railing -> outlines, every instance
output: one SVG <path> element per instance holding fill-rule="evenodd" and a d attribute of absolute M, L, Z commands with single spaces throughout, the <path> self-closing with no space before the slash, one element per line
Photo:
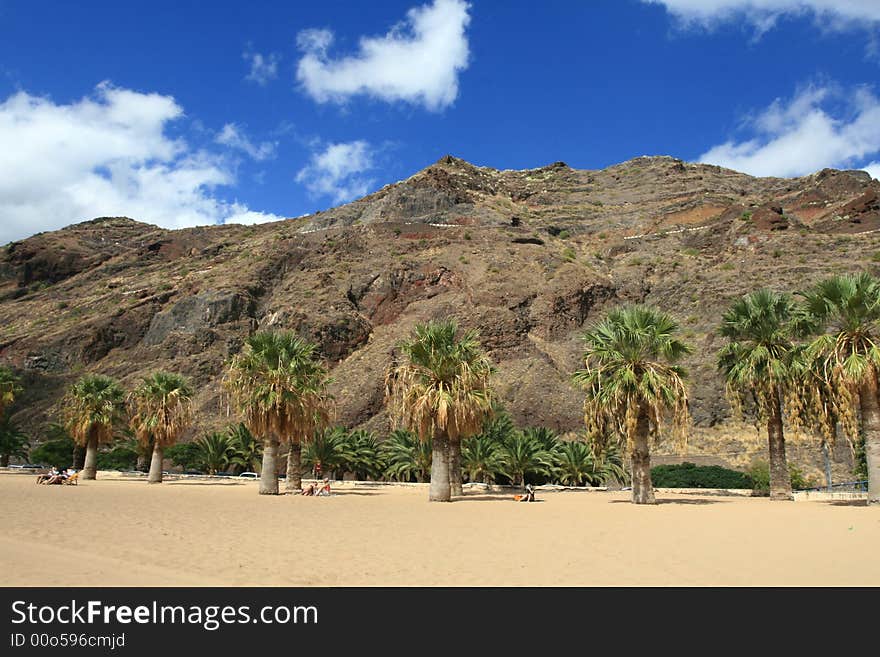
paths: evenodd
<path fill-rule="evenodd" d="M 860 480 L 849 482 L 833 483 L 830 490 L 865 492 L 868 490 L 868 480 Z M 821 486 L 801 489 L 807 491 L 828 491 L 828 487 L 827 485 Z"/>

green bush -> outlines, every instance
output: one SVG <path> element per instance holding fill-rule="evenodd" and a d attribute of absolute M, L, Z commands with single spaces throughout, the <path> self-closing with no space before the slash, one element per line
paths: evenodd
<path fill-rule="evenodd" d="M 61 439 L 49 440 L 30 451 L 30 461 L 33 463 L 48 466 L 55 466 L 61 468 L 71 467 L 73 459 L 74 441 L 70 438 L 59 438 Z"/>
<path fill-rule="evenodd" d="M 187 443 L 179 443 L 165 449 L 164 452 L 164 457 L 170 459 L 175 466 L 181 467 L 185 470 L 192 469 L 196 469 L 201 467 L 203 459 L 202 451 L 197 444 L 193 442 Z"/>
<path fill-rule="evenodd" d="M 122 471 L 133 470 L 136 465 L 138 456 L 136 451 L 127 445 L 120 445 L 106 452 L 99 452 L 97 456 L 97 468 L 100 470 L 118 470 Z"/>
<path fill-rule="evenodd" d="M 753 490 L 756 492 L 769 494 L 769 483 L 770 479 L 768 462 L 764 461 L 757 461 L 750 467 L 749 474 L 753 483 Z M 790 462 L 788 465 L 790 476 L 791 486 L 793 490 L 799 490 L 812 487 L 813 483 L 806 478 L 801 470 Z"/>
<path fill-rule="evenodd" d="M 710 466 L 701 466 L 688 462 L 679 464 L 654 466 L 651 470 L 652 484 L 657 487 L 676 488 L 706 488 L 747 489 L 752 488 L 752 479 L 748 474 L 714 465 Z"/>

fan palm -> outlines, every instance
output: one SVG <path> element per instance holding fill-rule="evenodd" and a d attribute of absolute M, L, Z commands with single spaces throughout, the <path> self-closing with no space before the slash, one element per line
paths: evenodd
<path fill-rule="evenodd" d="M 494 368 L 481 348 L 476 331 L 467 331 L 457 340 L 458 327 L 453 319 L 416 326 L 412 337 L 399 345 L 405 356 L 405 363 L 390 368 L 386 378 L 386 398 L 393 421 L 416 432 L 422 440 L 433 438 L 433 450 L 429 501 L 450 501 L 453 493 L 461 494 L 460 441 L 479 432 L 485 419 L 492 414 L 492 394 L 489 381 Z"/>
<path fill-rule="evenodd" d="M 719 333 L 729 341 L 718 352 L 717 365 L 725 380 L 729 396 L 738 408 L 743 408 L 745 399 L 754 400 L 752 407 L 757 421 L 766 424 L 770 467 L 770 498 L 778 500 L 793 500 L 789 471 L 786 459 L 783 420 L 783 402 L 794 386 L 799 351 L 792 339 L 793 322 L 796 316 L 796 305 L 790 296 L 762 289 L 736 300 L 724 314 Z"/>
<path fill-rule="evenodd" d="M 18 383 L 19 379 L 10 368 L 4 366 L 0 366 L 0 419 L 3 418 L 7 408 L 12 405 L 17 394 L 21 392 L 21 388 Z"/>
<path fill-rule="evenodd" d="M 248 429 L 264 441 L 263 458 L 259 494 L 278 494 L 277 465 L 279 440 L 288 442 L 287 474 L 286 489 L 297 492 L 301 487 L 301 445 L 318 430 L 327 425 L 330 418 L 332 398 L 327 391 L 328 382 L 326 368 L 316 359 L 315 346 L 290 332 L 259 332 L 247 338 L 243 352 L 233 357 L 226 374 L 225 384 L 244 417 L 244 422 Z"/>
<path fill-rule="evenodd" d="M 228 434 L 217 432 L 211 432 L 195 442 L 199 449 L 199 456 L 201 463 L 209 475 L 214 475 L 225 470 L 230 463 L 233 451 L 232 445 Z"/>
<path fill-rule="evenodd" d="M 124 421 L 125 402 L 123 390 L 116 381 L 109 377 L 101 375 L 86 375 L 70 386 L 62 402 L 62 410 L 67 430 L 74 442 L 86 448 L 86 452 L 81 479 L 92 480 L 96 478 L 97 464 L 97 451 L 99 443 L 109 443 L 114 436 L 114 429 Z"/>
<path fill-rule="evenodd" d="M 8 467 L 10 458 L 15 458 L 24 460 L 28 458 L 28 446 L 29 440 L 27 435 L 7 415 L 0 418 L 0 467 Z"/>
<path fill-rule="evenodd" d="M 807 356 L 820 362 L 821 377 L 833 395 L 833 406 L 845 431 L 852 442 L 856 441 L 859 430 L 859 417 L 863 434 L 868 474 L 868 504 L 880 504 L 880 403 L 878 399 L 878 374 L 880 367 L 880 281 L 867 273 L 853 275 L 836 276 L 820 282 L 802 295 L 806 319 L 804 326 L 808 333 L 822 333 L 811 342 L 807 349 Z"/>
<path fill-rule="evenodd" d="M 129 402 L 132 412 L 130 426 L 138 441 L 145 446 L 152 440 L 153 447 L 148 478 L 148 483 L 162 483 L 164 449 L 175 444 L 180 436 L 188 429 L 192 419 L 192 400 L 194 392 L 186 377 L 173 373 L 158 371 L 144 377 L 141 383 L 129 396 Z"/>
<path fill-rule="evenodd" d="M 243 423 L 239 423 L 228 428 L 226 434 L 229 439 L 231 450 L 230 464 L 237 466 L 244 471 L 259 472 L 262 455 L 262 446 Z"/>
<path fill-rule="evenodd" d="M 671 317 L 655 309 L 642 306 L 631 306 L 614 310 L 582 336 L 587 346 L 584 353 L 585 369 L 576 372 L 572 380 L 585 390 L 585 420 L 590 431 L 600 433 L 613 429 L 626 440 L 627 450 L 632 462 L 632 502 L 638 504 L 654 504 L 655 500 L 650 474 L 650 452 L 648 439 L 652 432 L 656 442 L 660 439 L 659 428 L 665 416 L 670 414 L 674 432 L 683 442 L 689 418 L 684 370 L 675 363 L 691 351 L 689 347 L 675 337 L 678 327 Z"/>
<path fill-rule="evenodd" d="M 433 442 L 430 436 L 422 440 L 413 432 L 403 429 L 395 429 L 383 443 L 382 448 L 386 465 L 385 473 L 389 478 L 399 481 L 410 481 L 414 479 L 418 482 L 424 482 L 428 477 L 432 469 Z"/>

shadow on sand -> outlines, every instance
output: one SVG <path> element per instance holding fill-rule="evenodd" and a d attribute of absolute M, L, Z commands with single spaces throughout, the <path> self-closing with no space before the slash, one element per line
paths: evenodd
<path fill-rule="evenodd" d="M 244 485 L 244 481 L 206 481 L 166 480 L 160 483 L 164 486 L 239 486 Z M 149 483 L 142 479 L 140 480 L 129 480 L 143 483 Z"/>
<path fill-rule="evenodd" d="M 464 495 L 453 497 L 452 502 L 483 501 L 514 502 L 513 495 L 497 494 L 471 494 L 465 493 Z M 545 501 L 541 499 L 535 499 L 533 503 L 539 503 Z"/>
<path fill-rule="evenodd" d="M 854 499 L 852 500 L 831 500 L 823 502 L 828 505 L 837 506 L 868 507 L 867 499 Z"/>
<path fill-rule="evenodd" d="M 713 504 L 724 503 L 724 500 L 712 500 L 700 498 L 698 499 L 657 499 L 656 504 L 660 505 L 671 504 L 694 505 L 709 505 Z M 634 504 L 629 500 L 610 500 L 610 503 L 615 504 Z"/>

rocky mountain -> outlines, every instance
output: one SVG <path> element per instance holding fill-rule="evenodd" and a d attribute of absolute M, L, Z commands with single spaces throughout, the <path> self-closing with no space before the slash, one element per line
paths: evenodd
<path fill-rule="evenodd" d="M 753 430 L 733 423 L 714 364 L 720 315 L 732 298 L 761 286 L 794 291 L 830 274 L 863 270 L 880 273 L 880 184 L 863 171 L 824 170 L 798 179 L 757 178 L 716 166 L 688 163 L 669 157 L 641 157 L 601 170 L 575 170 L 560 162 L 529 171 L 496 170 L 447 156 L 411 177 L 344 206 L 305 217 L 255 226 L 214 226 L 171 231 L 126 218 L 100 218 L 10 244 L 0 250 L 0 361 L 23 373 L 26 388 L 15 418 L 34 435 L 55 416 L 54 408 L 65 386 L 85 371 L 106 373 L 131 386 L 150 369 L 166 368 L 189 375 L 198 387 L 199 433 L 229 421 L 219 382 L 226 359 L 240 349 L 244 336 L 259 328 L 292 329 L 317 342 L 332 371 L 339 423 L 384 431 L 382 375 L 396 344 L 417 322 L 454 315 L 464 327 L 476 327 L 498 368 L 497 390 L 517 422 L 568 431 L 582 427 L 582 398 L 568 380 L 580 363 L 582 330 L 611 307 L 626 302 L 647 302 L 674 314 L 695 351 L 688 361 L 695 428 L 689 447 L 691 455 L 715 456 L 741 466 L 763 443 Z M 814 459 L 816 447 L 805 443 L 802 459 Z"/>

